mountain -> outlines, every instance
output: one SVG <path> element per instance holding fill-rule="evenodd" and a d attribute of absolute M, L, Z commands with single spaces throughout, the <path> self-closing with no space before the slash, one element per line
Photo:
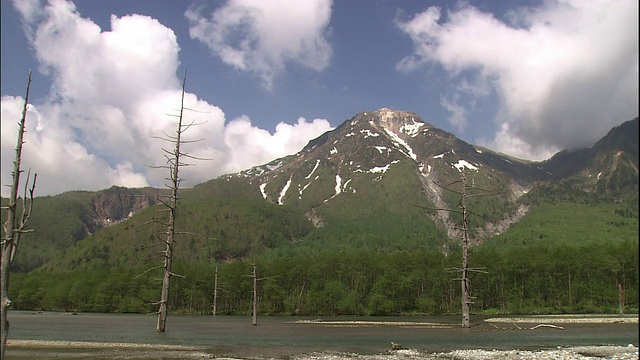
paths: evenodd
<path fill-rule="evenodd" d="M 28 271 L 62 254 L 65 249 L 101 229 L 124 221 L 142 209 L 158 204 L 156 196 L 160 191 L 151 188 L 131 189 L 115 186 L 108 189 L 96 192 L 82 191 L 71 191 L 55 196 L 36 197 L 34 210 L 29 226 L 34 231 L 24 234 L 16 261 L 13 267 L 13 271 Z"/>
<path fill-rule="evenodd" d="M 469 218 L 473 243 L 481 243 L 506 231 L 524 218 L 543 201 L 550 202 L 561 200 L 570 203 L 576 199 L 597 197 L 600 202 L 618 202 L 610 210 L 628 213 L 638 199 L 638 118 L 613 129 L 590 149 L 563 151 L 544 162 L 524 161 L 469 144 L 425 122 L 415 113 L 384 108 L 376 111 L 361 113 L 312 141 L 298 153 L 241 172 L 220 177 L 180 192 L 180 229 L 195 234 L 184 239 L 176 256 L 187 261 L 240 258 L 267 251 L 285 252 L 310 251 L 314 252 L 371 249 L 382 252 L 423 249 L 447 252 L 458 247 L 460 214 L 442 209 L 458 209 L 463 173 L 469 189 L 468 208 L 475 214 Z M 36 230 L 22 241 L 17 261 L 17 270 L 28 271 L 48 261 L 47 268 L 112 267 L 154 257 L 156 238 L 163 229 L 146 224 L 158 216 L 160 208 L 153 196 L 161 190 L 112 188 L 101 192 L 71 192 L 52 197 L 38 198 L 32 226 Z M 582 211 L 586 219 L 592 213 Z"/>
<path fill-rule="evenodd" d="M 541 168 L 550 173 L 554 181 L 570 181 L 579 185 L 586 190 L 607 193 L 616 194 L 630 190 L 638 190 L 638 146 L 639 138 L 638 117 L 614 128 L 591 148 L 572 151 L 565 150 L 558 153 L 548 160 L 541 163 Z"/>
<path fill-rule="evenodd" d="M 331 225 L 357 222 L 366 212 L 370 215 L 387 212 L 396 213 L 400 217 L 411 210 L 411 204 L 429 208 L 453 208 L 457 203 L 456 196 L 443 187 L 460 180 L 461 172 L 466 172 L 474 184 L 495 197 L 477 198 L 472 205 L 482 208 L 485 224 L 475 223 L 474 226 L 497 227 L 499 232 L 523 213 L 514 202 L 537 181 L 550 179 L 549 175 L 532 163 L 511 158 L 483 149 L 477 148 L 425 122 L 415 113 L 385 109 L 361 113 L 332 131 L 325 134 L 311 142 L 295 156 L 277 160 L 264 166 L 255 167 L 237 175 L 250 178 L 254 187 L 258 187 L 265 200 L 281 205 L 286 204 L 300 209 L 317 223 Z M 457 237 L 456 228 L 457 218 L 446 211 L 433 212 L 432 219 L 446 230 L 450 238 Z M 360 210 L 348 213 L 354 206 Z M 384 229 L 375 229 L 376 234 Z M 366 228 L 358 231 L 367 232 Z"/>

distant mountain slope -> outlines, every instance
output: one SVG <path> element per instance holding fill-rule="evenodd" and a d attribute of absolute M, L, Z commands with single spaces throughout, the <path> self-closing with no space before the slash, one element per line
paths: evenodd
<path fill-rule="evenodd" d="M 607 211 L 638 217 L 631 209 L 638 197 L 638 118 L 613 129 L 590 149 L 561 152 L 544 162 L 524 161 L 469 144 L 425 122 L 416 113 L 385 109 L 360 113 L 334 129 L 313 140 L 299 152 L 241 172 L 220 177 L 179 192 L 183 228 L 202 236 L 188 238 L 180 256 L 196 261 L 207 261 L 211 258 L 237 258 L 272 250 L 297 251 L 303 248 L 318 251 L 363 248 L 385 251 L 421 249 L 449 250 L 458 246 L 460 235 L 458 213 L 433 210 L 458 208 L 461 175 L 463 171 L 469 184 L 480 190 L 467 203 L 475 215 L 469 218 L 474 244 L 502 234 L 525 217 L 532 206 L 539 206 L 548 201 L 584 204 L 582 197 L 587 196 L 590 204 L 618 202 Z M 154 229 L 137 226 L 157 215 L 155 189 L 126 189 L 114 187 L 100 192 L 71 192 L 52 197 L 38 198 L 32 226 L 37 230 L 21 244 L 16 270 L 27 271 L 56 257 L 49 267 L 82 266 L 116 266 L 153 255 Z M 582 195 L 585 190 L 597 196 Z"/>
<path fill-rule="evenodd" d="M 28 271 L 40 266 L 51 259 L 59 256 L 68 248 L 89 235 L 103 228 L 126 220 L 141 210 L 157 203 L 156 195 L 159 191 L 151 188 L 131 189 L 115 186 L 108 189 L 96 192 L 80 191 L 73 191 L 54 196 L 36 197 L 34 205 L 34 210 L 28 226 L 34 231 L 23 235 L 17 257 L 13 267 L 13 271 Z"/>
<path fill-rule="evenodd" d="M 532 163 L 511 158 L 488 151 L 482 151 L 427 123 L 414 113 L 383 108 L 377 111 L 361 113 L 330 132 L 311 142 L 298 154 L 247 170 L 238 175 L 249 177 L 267 201 L 294 206 L 305 212 L 318 223 L 324 223 L 336 213 L 332 204 L 344 201 L 368 209 L 376 205 L 390 210 L 395 206 L 403 206 L 404 211 L 410 211 L 411 203 L 433 208 L 454 208 L 457 204 L 457 199 L 441 187 L 460 180 L 461 172 L 466 171 L 472 182 L 494 194 L 494 198 L 474 198 L 475 206 L 482 208 L 484 223 L 476 222 L 476 226 L 501 223 L 503 228 L 515 216 L 520 214 L 514 201 L 537 181 L 550 178 L 548 174 L 538 168 Z M 450 237 L 456 237 L 455 221 L 446 211 L 435 212 L 433 219 L 446 229 Z M 391 200 L 381 197 L 390 195 L 387 183 L 395 184 L 401 181 L 405 183 L 407 193 L 395 197 Z"/>
<path fill-rule="evenodd" d="M 569 181 L 577 184 L 587 190 L 603 193 L 618 194 L 630 191 L 638 193 L 638 161 L 639 151 L 638 147 L 639 137 L 638 118 L 626 122 L 614 128 L 591 148 L 572 151 L 561 151 L 548 160 L 541 163 L 541 168 L 550 173 L 554 181 Z"/>

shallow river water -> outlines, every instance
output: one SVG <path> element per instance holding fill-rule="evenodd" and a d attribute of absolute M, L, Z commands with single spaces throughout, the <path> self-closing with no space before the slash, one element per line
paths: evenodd
<path fill-rule="evenodd" d="M 294 317 L 259 317 L 257 325 L 253 326 L 251 316 L 170 315 L 167 319 L 166 333 L 155 332 L 156 317 L 136 314 L 93 314 L 39 313 L 10 311 L 10 329 L 7 359 L 22 359 L 32 357 L 63 359 L 90 357 L 113 357 L 114 352 L 108 353 L 95 351 L 96 356 L 86 352 L 86 348 L 98 348 L 114 343 L 122 344 L 121 349 L 133 348 L 138 344 L 160 344 L 198 351 L 201 357 L 248 359 L 335 358 L 419 358 L 423 355 L 462 349 L 533 350 L 597 345 L 638 346 L 638 322 L 573 323 L 557 321 L 555 326 L 531 328 L 543 323 L 551 326 L 550 319 L 534 319 L 529 322 L 488 322 L 482 317 L 472 317 L 472 327 L 468 329 L 461 328 L 459 317 L 440 316 L 392 317 L 328 317 L 316 318 Z M 72 342 L 63 350 L 37 345 L 41 343 Z M 390 352 L 392 341 L 411 351 L 398 353 Z M 122 350 L 122 358 L 137 358 Z M 94 345 L 85 347 L 80 342 Z"/>

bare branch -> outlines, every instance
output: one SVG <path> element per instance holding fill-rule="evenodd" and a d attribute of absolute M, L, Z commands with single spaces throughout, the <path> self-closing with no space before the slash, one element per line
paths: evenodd
<path fill-rule="evenodd" d="M 143 272 L 135 277 L 133 278 L 136 279 L 137 279 L 146 274 L 154 270 L 156 270 L 164 267 L 162 266 L 158 266 L 147 269 Z"/>
<path fill-rule="evenodd" d="M 201 111 L 186 107 L 184 107 L 184 110 L 187 111 L 198 113 L 207 114 L 211 112 L 205 111 Z M 203 122 L 196 124 L 198 125 L 206 123 L 206 121 L 203 121 Z"/>
<path fill-rule="evenodd" d="M 175 276 L 181 278 L 186 278 L 185 276 L 171 272 L 170 273 L 171 276 Z"/>

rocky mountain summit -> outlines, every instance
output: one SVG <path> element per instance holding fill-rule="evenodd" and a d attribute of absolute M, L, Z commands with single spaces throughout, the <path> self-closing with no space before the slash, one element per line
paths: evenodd
<path fill-rule="evenodd" d="M 368 247 L 386 249 L 440 248 L 446 251 L 459 245 L 461 217 L 458 213 L 463 174 L 469 196 L 467 205 L 473 216 L 469 217 L 472 241 L 476 244 L 503 232 L 528 215 L 531 200 L 522 201 L 534 191 L 537 197 L 576 191 L 602 195 L 604 201 L 638 201 L 638 118 L 628 121 L 613 129 L 591 148 L 560 152 L 550 159 L 540 162 L 525 161 L 469 144 L 426 122 L 414 113 L 383 108 L 358 114 L 334 129 L 312 140 L 299 152 L 241 172 L 220 177 L 181 191 L 181 212 L 187 216 L 188 226 L 201 230 L 217 242 L 212 244 L 200 239 L 192 239 L 192 249 L 209 249 L 202 256 L 238 257 L 261 246 L 272 248 L 284 242 L 303 242 L 320 246 Z M 95 245 L 85 245 L 90 253 L 109 244 L 102 237 L 118 242 L 122 260 L 127 257 L 127 246 L 146 247 L 136 226 L 145 219 L 135 220 L 144 209 L 157 205 L 158 189 L 129 189 L 115 187 L 98 192 L 72 192 L 40 199 L 33 220 L 34 233 L 29 235 L 46 241 L 33 241 L 41 249 L 36 251 L 26 244 L 20 252 L 30 265 L 19 269 L 29 270 L 91 234 L 96 234 Z M 134 224 L 103 236 L 101 229 L 117 224 Z"/>
<path fill-rule="evenodd" d="M 299 153 L 252 168 L 237 175 L 247 177 L 259 190 L 264 199 L 278 205 L 289 204 L 303 209 L 316 224 L 324 224 L 319 208 L 328 205 L 339 197 L 347 199 L 356 197 L 387 177 L 412 177 L 418 180 L 420 185 L 412 198 L 413 202 L 430 208 L 441 209 L 454 209 L 458 201 L 447 193 L 447 185 L 459 182 L 463 170 L 474 186 L 485 190 L 493 199 L 484 201 L 494 203 L 493 214 L 484 214 L 484 221 L 477 222 L 474 242 L 479 242 L 503 231 L 526 214 L 528 208 L 522 204 L 516 205 L 518 199 L 538 184 L 568 182 L 581 185 L 587 191 L 616 192 L 638 183 L 638 119 L 630 121 L 614 129 L 592 148 L 571 152 L 563 151 L 547 161 L 537 162 L 521 160 L 471 145 L 424 121 L 416 113 L 383 108 L 376 111 L 360 113 L 337 128 L 313 140 Z M 446 228 L 449 238 L 458 237 L 457 220 L 452 220 L 449 211 L 437 211 L 430 217 Z"/>

